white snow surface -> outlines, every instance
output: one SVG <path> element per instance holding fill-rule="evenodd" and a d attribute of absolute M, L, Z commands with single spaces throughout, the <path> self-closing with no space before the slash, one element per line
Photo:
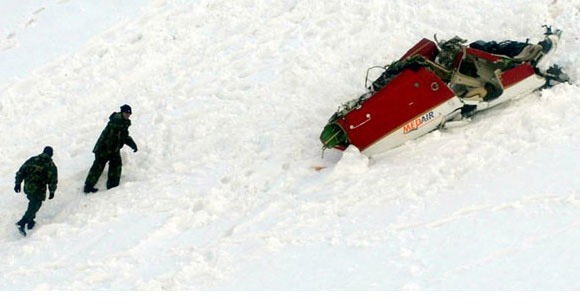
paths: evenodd
<path fill-rule="evenodd" d="M 580 89 L 576 83 L 580 75 L 580 0 L 489 1 L 367 0 L 191 0 L 61 1 L 2 0 L 0 27 L 0 151 L 0 290 L 580 290 L 580 263 Z M 456 35 L 469 40 L 542 40 L 543 23 L 563 30 L 562 40 L 552 62 L 564 67 L 573 82 L 537 92 L 479 114 L 467 126 L 432 133 L 369 159 L 352 146 L 344 152 L 329 150 L 321 157 L 320 131 L 339 105 L 363 93 L 366 68 L 393 62 L 422 37 L 448 39 Z M 131 134 L 140 148 L 137 153 L 124 148 L 121 186 L 107 191 L 105 173 L 100 177 L 97 194 L 84 195 L 81 187 L 94 158 L 91 151 L 110 114 L 126 103 L 133 107 Z M 27 199 L 13 190 L 15 172 L 26 159 L 41 152 L 44 145 L 52 145 L 60 182 L 54 199 L 45 201 L 37 216 L 37 227 L 22 239 L 14 225 L 26 210 Z"/>

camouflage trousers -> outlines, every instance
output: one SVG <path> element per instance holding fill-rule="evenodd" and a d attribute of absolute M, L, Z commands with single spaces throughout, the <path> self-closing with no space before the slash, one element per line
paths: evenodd
<path fill-rule="evenodd" d="M 109 189 L 114 187 L 119 186 L 122 169 L 122 162 L 121 158 L 120 153 L 110 155 L 106 156 L 102 156 L 95 154 L 95 159 L 85 181 L 85 185 L 94 186 L 98 181 L 107 163 L 109 163 L 107 183 L 107 188 Z"/>
<path fill-rule="evenodd" d="M 36 214 L 42 205 L 42 200 L 39 199 L 35 196 L 26 195 L 29 201 L 27 210 L 22 218 L 18 223 L 18 225 L 23 226 L 28 223 L 34 223 L 34 220 L 36 216 Z"/>

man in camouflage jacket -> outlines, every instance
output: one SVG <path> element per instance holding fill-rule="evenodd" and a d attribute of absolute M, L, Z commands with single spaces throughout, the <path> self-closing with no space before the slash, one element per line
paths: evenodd
<path fill-rule="evenodd" d="M 129 119 L 132 113 L 130 105 L 123 105 L 120 112 L 116 112 L 110 115 L 108 124 L 102 132 L 93 150 L 95 155 L 95 159 L 85 181 L 84 193 L 91 193 L 99 191 L 94 187 L 103 171 L 107 161 L 109 164 L 107 184 L 107 189 L 115 187 L 119 185 L 122 168 L 122 162 L 120 150 L 125 144 L 132 148 L 135 153 L 138 149 L 136 144 L 129 134 L 128 129 L 132 123 Z"/>
<path fill-rule="evenodd" d="M 21 184 L 24 180 L 24 191 L 29 201 L 28 208 L 21 220 L 16 223 L 20 228 L 21 232 L 25 232 L 24 228 L 25 224 L 29 230 L 33 228 L 35 224 L 34 220 L 37 212 L 46 198 L 47 184 L 49 192 L 49 199 L 53 199 L 57 187 L 58 177 L 57 168 L 52 160 L 53 150 L 50 146 L 46 146 L 40 155 L 29 158 L 20 168 L 16 173 L 14 190 L 18 194 L 21 190 Z"/>

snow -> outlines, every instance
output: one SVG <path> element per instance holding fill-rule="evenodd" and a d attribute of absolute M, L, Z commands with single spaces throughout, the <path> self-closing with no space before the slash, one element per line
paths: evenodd
<path fill-rule="evenodd" d="M 579 106 L 580 8 L 580 0 L 452 1 L 403 0 L 385 1 L 147 0 L 105 1 L 28 1 L 4 0 L 0 23 L 0 124 L 2 128 L 0 164 L 0 290 L 286 290 L 379 290 L 383 291 L 420 290 L 580 290 L 580 217 Z M 343 152 L 325 150 L 323 159 L 318 138 L 323 126 L 340 104 L 363 93 L 366 68 L 395 61 L 421 37 L 447 39 L 457 35 L 467 40 L 541 40 L 543 23 L 564 30 L 557 53 L 550 61 L 564 67 L 572 81 L 477 114 L 470 125 L 435 132 L 369 159 L 352 146 Z M 81 188 L 94 156 L 91 151 L 109 115 L 127 102 L 133 109 L 131 133 L 140 151 L 123 150 L 123 174 L 120 187 L 105 191 L 106 174 L 101 177 L 96 194 L 84 195 Z M 52 145 L 60 175 L 55 200 L 46 201 L 37 216 L 37 227 L 24 239 L 13 226 L 27 208 L 25 195 L 13 193 L 14 173 L 27 158 L 40 153 L 45 145 Z"/>

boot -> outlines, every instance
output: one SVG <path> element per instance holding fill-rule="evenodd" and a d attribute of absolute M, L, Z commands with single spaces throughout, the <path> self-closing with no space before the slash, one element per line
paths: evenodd
<path fill-rule="evenodd" d="M 28 230 L 32 230 L 33 229 L 35 225 L 35 221 L 34 220 L 30 220 L 29 222 L 28 220 L 27 227 Z"/>
<path fill-rule="evenodd" d="M 98 191 L 98 189 L 94 188 L 94 186 L 89 185 L 85 185 L 84 189 L 84 193 L 94 193 Z"/>
<path fill-rule="evenodd" d="M 24 226 L 25 224 L 21 221 L 20 221 L 16 223 L 16 225 L 20 234 L 25 237 L 27 235 L 25 230 L 25 226 Z"/>

